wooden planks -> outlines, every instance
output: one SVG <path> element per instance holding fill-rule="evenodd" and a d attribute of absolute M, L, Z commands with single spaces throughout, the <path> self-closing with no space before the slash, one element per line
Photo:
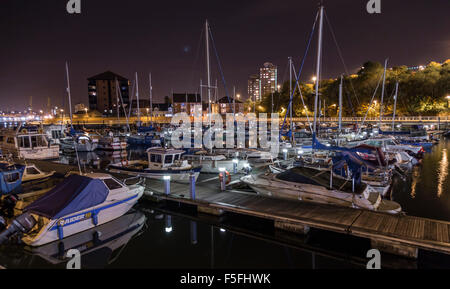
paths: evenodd
<path fill-rule="evenodd" d="M 391 242 L 413 248 L 418 248 L 450 254 L 450 222 L 400 215 L 393 215 L 345 207 L 265 197 L 259 195 L 234 191 L 226 191 L 222 192 L 217 189 L 217 184 L 212 180 L 197 185 L 197 200 L 190 200 L 188 191 L 179 189 L 184 195 L 183 199 L 175 194 L 168 196 L 157 194 L 163 199 L 200 205 L 231 212 L 263 218 L 281 222 L 285 222 L 348 234 L 369 239 L 380 242 Z"/>

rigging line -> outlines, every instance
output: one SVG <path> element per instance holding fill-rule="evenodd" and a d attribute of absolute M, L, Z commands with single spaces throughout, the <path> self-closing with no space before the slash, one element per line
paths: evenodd
<path fill-rule="evenodd" d="M 131 96 L 130 105 L 128 113 L 128 119 L 130 119 L 131 115 L 132 107 L 132 103 L 135 90 L 135 82 L 133 82 L 132 88 L 132 92 Z"/>
<path fill-rule="evenodd" d="M 221 64 L 218 53 L 216 47 L 215 42 L 213 37 L 212 32 L 209 26 L 208 27 L 208 31 L 211 38 L 212 46 L 215 53 L 218 66 L 220 74 L 222 78 L 223 86 L 224 84 L 225 93 L 228 99 L 228 103 L 230 104 L 233 102 L 231 102 L 227 87 Z M 232 108 L 233 114 L 235 113 L 233 105 Z M 216 86 L 217 88 L 217 85 Z"/>
<path fill-rule="evenodd" d="M 353 104 L 352 103 L 350 95 L 350 92 L 348 92 L 347 87 L 345 85 L 345 78 L 344 76 L 343 87 L 343 91 L 345 91 L 345 96 L 346 94 L 347 101 L 350 106 L 352 111 L 352 115 L 355 117 L 356 115 Z"/>
<path fill-rule="evenodd" d="M 344 67 L 345 71 L 347 75 L 351 75 L 350 74 L 343 58 L 341 50 L 337 42 L 335 34 L 330 22 L 326 13 L 326 11 L 324 11 L 326 21 L 328 25 L 333 39 L 337 48 L 338 53 Z M 359 100 L 357 96 L 356 91 L 353 85 L 351 78 L 348 80 L 350 81 L 350 85 L 352 89 L 354 94 L 357 101 L 357 104 L 360 105 Z"/>
<path fill-rule="evenodd" d="M 190 87 L 191 86 L 193 85 L 194 73 L 194 69 L 195 65 L 198 61 L 200 53 L 200 49 L 202 42 L 202 38 L 204 31 L 204 27 L 202 27 L 198 43 L 197 47 L 196 54 L 194 61 L 192 64 L 191 71 L 191 78 L 189 82 Z"/>
<path fill-rule="evenodd" d="M 312 38 L 314 34 L 315 26 L 316 25 L 319 14 L 319 11 L 318 11 L 315 18 L 313 25 L 308 41 L 302 61 L 300 67 L 299 72 L 296 79 L 296 83 L 292 92 L 292 94 L 290 97 L 290 99 L 288 107 L 285 114 L 282 126 L 280 132 L 279 138 L 281 139 L 281 135 L 285 124 L 287 115 L 287 111 L 289 111 L 292 101 L 293 95 L 298 84 L 299 80 L 303 67 L 306 57 L 307 53 L 309 49 Z"/>
<path fill-rule="evenodd" d="M 311 132 L 313 131 L 312 125 L 309 118 L 308 113 L 307 106 L 305 104 L 303 96 L 301 90 L 300 84 L 298 82 L 297 84 L 300 95 L 303 106 L 303 107 L 305 110 L 305 112 L 308 124 L 309 124 Z M 297 73 L 296 75 L 295 67 L 292 67 L 294 73 L 294 77 L 298 78 L 297 77 Z"/>
<path fill-rule="evenodd" d="M 366 119 L 368 113 L 372 104 L 374 98 L 377 92 L 379 86 L 383 78 L 384 72 L 380 77 L 380 78 L 374 92 L 370 102 L 368 108 L 366 112 L 363 120 L 358 130 L 357 134 L 358 136 L 361 130 L 363 124 L 364 126 L 364 123 Z"/>

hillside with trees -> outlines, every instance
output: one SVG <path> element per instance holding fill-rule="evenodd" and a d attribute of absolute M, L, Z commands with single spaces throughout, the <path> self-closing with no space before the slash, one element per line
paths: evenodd
<path fill-rule="evenodd" d="M 388 116 L 392 115 L 394 99 L 395 85 L 398 80 L 399 86 L 397 106 L 397 116 L 406 116 L 450 115 L 449 100 L 446 96 L 450 95 L 450 58 L 443 63 L 432 62 L 425 66 L 421 66 L 416 69 L 409 69 L 405 66 L 389 68 L 386 72 L 386 82 L 385 87 L 383 115 Z M 377 62 L 366 62 L 356 74 L 343 77 L 343 116 L 364 116 L 369 107 L 373 95 L 377 86 L 379 86 L 369 110 L 368 116 L 379 116 L 383 70 L 383 65 Z M 329 116 L 338 116 L 338 97 L 340 77 L 333 79 L 325 79 L 320 82 L 320 95 L 322 112 Z M 279 92 L 273 93 L 273 105 L 271 93 L 262 97 L 262 101 L 256 104 L 257 112 L 271 112 L 273 107 L 273 111 L 285 114 L 289 103 L 289 82 L 285 82 Z M 299 83 L 303 97 L 305 106 L 303 104 L 298 89 L 296 89 L 293 99 L 294 108 L 293 115 L 298 116 L 312 115 L 314 107 L 314 84 L 315 83 Z M 292 85 L 294 88 L 295 80 Z"/>

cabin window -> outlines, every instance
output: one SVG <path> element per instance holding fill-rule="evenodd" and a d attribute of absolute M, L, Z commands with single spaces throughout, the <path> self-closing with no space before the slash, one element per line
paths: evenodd
<path fill-rule="evenodd" d="M 25 137 L 21 137 L 17 138 L 19 139 L 19 147 L 25 148 L 29 148 L 30 146 L 30 140 L 28 136 L 23 136 Z M 9 143 L 9 138 L 8 141 Z"/>
<path fill-rule="evenodd" d="M 106 185 L 109 189 L 109 190 L 113 190 L 117 189 L 122 188 L 122 185 L 121 185 L 116 181 L 112 179 L 105 179 L 103 180 Z"/>
<path fill-rule="evenodd" d="M 17 172 L 13 172 L 15 173 L 9 173 L 4 175 L 4 178 L 7 183 L 15 182 L 20 179 L 20 174 Z"/>
<path fill-rule="evenodd" d="M 177 154 L 175 155 L 174 156 L 174 161 L 175 161 L 179 160 L 180 156 L 181 155 Z M 189 159 L 191 159 L 190 157 Z"/>
<path fill-rule="evenodd" d="M 14 139 L 12 137 L 8 137 L 10 138 L 7 138 L 7 143 L 12 144 L 14 144 Z"/>
<path fill-rule="evenodd" d="M 57 130 L 53 130 L 52 133 L 52 138 L 54 139 L 58 139 L 62 137 L 62 132 Z"/>
<path fill-rule="evenodd" d="M 150 157 L 150 162 L 155 163 L 161 163 L 162 161 L 161 155 L 157 154 L 151 154 Z"/>
<path fill-rule="evenodd" d="M 168 163 L 172 163 L 173 157 L 173 155 L 166 155 L 165 158 L 165 163 L 167 164 Z"/>
<path fill-rule="evenodd" d="M 36 175 L 41 173 L 35 168 L 33 167 L 28 167 L 27 169 L 26 167 L 26 173 L 30 175 Z"/>
<path fill-rule="evenodd" d="M 3 136 L 0 136 L 0 142 L 3 142 L 4 138 Z"/>

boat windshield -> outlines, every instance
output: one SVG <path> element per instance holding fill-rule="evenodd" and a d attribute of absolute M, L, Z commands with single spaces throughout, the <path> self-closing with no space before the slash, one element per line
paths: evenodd
<path fill-rule="evenodd" d="M 19 138 L 18 136 L 19 147 L 24 148 L 29 148 L 30 146 L 30 140 L 29 136 L 20 136 Z"/>

